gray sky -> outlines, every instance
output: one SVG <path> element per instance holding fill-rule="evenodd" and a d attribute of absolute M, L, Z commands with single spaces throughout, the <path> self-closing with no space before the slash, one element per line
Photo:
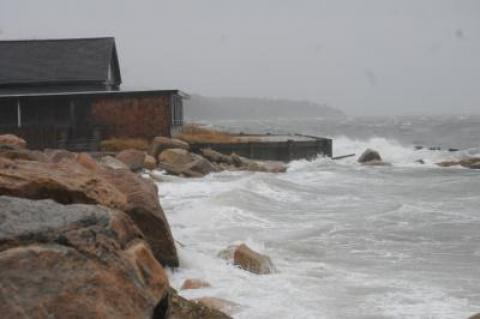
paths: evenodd
<path fill-rule="evenodd" d="M 188 92 L 212 96 L 238 96 L 307 99 L 317 102 L 325 102 L 352 115 L 370 114 L 439 113 L 480 112 L 480 1 L 472 0 L 329 0 L 171 0 L 167 1 L 115 0 L 0 0 L 0 39 L 95 36 L 112 35 L 116 37 L 124 83 L 131 87 L 164 88 L 179 88 Z"/>

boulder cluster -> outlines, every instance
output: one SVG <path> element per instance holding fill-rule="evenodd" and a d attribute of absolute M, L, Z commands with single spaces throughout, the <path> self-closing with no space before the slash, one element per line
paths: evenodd
<path fill-rule="evenodd" d="M 161 137 L 156 137 L 152 143 L 150 155 L 156 159 L 157 167 L 164 170 L 169 174 L 187 177 L 201 177 L 213 172 L 217 172 L 227 170 L 243 170 L 274 173 L 286 172 L 286 167 L 284 163 L 275 161 L 256 161 L 239 156 L 234 153 L 230 155 L 226 155 L 215 151 L 211 149 L 203 149 L 198 153 L 191 152 L 189 144 L 180 140 Z"/>
<path fill-rule="evenodd" d="M 76 153 L 60 150 L 33 151 L 26 149 L 26 143 L 17 136 L 0 136 L 0 270 L 2 279 L 0 285 L 0 313 L 6 318 L 231 318 L 227 315 L 200 303 L 182 298 L 170 287 L 165 268 L 179 266 L 178 255 L 168 221 L 159 203 L 156 185 L 150 180 L 142 177 L 134 172 L 145 167 L 147 154 L 131 151 L 96 160 L 86 153 Z"/>
<path fill-rule="evenodd" d="M 27 149 L 25 141 L 13 135 L 0 135 L 0 270 L 2 277 L 0 284 L 0 313 L 6 318 L 192 318 L 231 318 L 228 314 L 237 310 L 239 305 L 222 299 L 210 297 L 188 300 L 180 296 L 170 285 L 165 269 L 179 267 L 178 254 L 168 221 L 159 203 L 157 185 L 137 172 L 170 165 L 176 174 L 184 176 L 200 176 L 216 170 L 220 162 L 238 168 L 247 163 L 253 167 L 255 162 L 235 156 L 226 156 L 209 150 L 202 156 L 188 151 L 188 144 L 176 140 L 157 138 L 150 154 L 136 150 L 125 150 L 116 154 L 95 158 L 88 154 L 57 150 L 36 151 Z M 241 244 L 231 263 L 242 269 L 260 274 L 267 273 L 274 269 L 269 259 Z M 190 279 L 185 282 L 181 289 L 199 289 L 210 287 L 209 283 L 196 279 Z"/>
<path fill-rule="evenodd" d="M 458 160 L 445 161 L 437 163 L 438 166 L 443 167 L 461 166 L 462 167 L 472 169 L 480 169 L 480 157 L 471 157 L 473 158 L 469 158 Z"/>

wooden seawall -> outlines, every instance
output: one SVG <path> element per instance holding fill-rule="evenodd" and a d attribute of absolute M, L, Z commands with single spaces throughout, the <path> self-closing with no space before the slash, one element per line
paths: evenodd
<path fill-rule="evenodd" d="M 250 135 L 241 137 L 246 141 L 241 140 L 233 143 L 191 143 L 190 145 L 192 152 L 198 152 L 202 149 L 209 148 L 221 153 L 228 155 L 232 153 L 245 157 L 260 160 L 271 160 L 287 162 L 294 160 L 305 159 L 310 160 L 320 156 L 332 157 L 332 139 L 297 135 L 292 136 L 276 135 Z"/>

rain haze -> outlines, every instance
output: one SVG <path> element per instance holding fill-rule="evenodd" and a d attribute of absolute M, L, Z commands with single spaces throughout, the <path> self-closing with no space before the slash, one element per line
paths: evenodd
<path fill-rule="evenodd" d="M 480 0 L 0 0 L 0 318 L 39 318 L 99 318 L 346 319 L 480 319 Z M 2 40 L 51 38 L 65 41 L 6 41 Z"/>
<path fill-rule="evenodd" d="M 480 1 L 307 1 L 278 1 L 256 0 L 230 1 L 221 0 L 129 1 L 34 1 L 0 0 L 0 39 L 115 36 L 119 51 L 124 82 L 125 86 L 155 88 L 181 88 L 187 92 L 213 96 L 284 98 L 325 103 L 352 115 L 382 115 L 416 113 L 477 113 L 480 102 L 480 62 Z"/>
<path fill-rule="evenodd" d="M 213 96 L 263 97 L 302 99 L 329 104 L 353 115 L 376 114 L 477 112 L 480 101 L 480 62 L 480 3 L 476 1 L 260 1 L 226 1 L 222 0 L 188 1 L 16 1 L 0 0 L 0 26 L 2 39 L 64 37 L 81 37 L 111 35 L 116 36 L 126 85 L 152 87 L 178 87 L 190 92 Z"/>

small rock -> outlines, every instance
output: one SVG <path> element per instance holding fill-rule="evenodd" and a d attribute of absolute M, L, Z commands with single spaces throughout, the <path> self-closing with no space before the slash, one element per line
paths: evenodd
<path fill-rule="evenodd" d="M 201 152 L 203 156 L 207 159 L 212 162 L 220 163 L 224 163 L 230 165 L 234 165 L 233 160 L 231 156 L 225 155 L 221 153 L 214 150 L 207 148 L 209 149 L 202 149 Z"/>
<path fill-rule="evenodd" d="M 50 162 L 54 163 L 58 163 L 62 161 L 63 160 L 75 160 L 76 158 L 76 153 L 61 149 L 48 149 L 44 150 L 44 153 Z"/>
<path fill-rule="evenodd" d="M 105 156 L 100 159 L 100 164 L 105 167 L 113 169 L 129 169 L 129 168 L 126 164 L 119 160 L 111 156 Z"/>
<path fill-rule="evenodd" d="M 444 161 L 435 164 L 441 167 L 461 166 L 465 168 L 474 169 L 480 169 L 480 157 L 474 157 L 465 159 L 459 160 Z"/>
<path fill-rule="evenodd" d="M 220 252 L 218 256 L 231 262 L 242 269 L 256 274 L 268 274 L 276 271 L 274 266 L 271 260 L 268 256 L 260 254 L 254 251 L 244 244 L 236 246 L 230 246 L 226 249 Z"/>
<path fill-rule="evenodd" d="M 47 162 L 48 160 L 47 156 L 42 152 L 38 151 L 34 151 L 25 149 L 17 149 L 15 150 L 8 150 L 0 151 L 0 157 L 5 158 L 12 160 L 23 160 L 32 161 Z"/>
<path fill-rule="evenodd" d="M 183 290 L 193 289 L 197 289 L 211 287 L 211 286 L 208 282 L 198 279 L 186 279 L 182 285 L 180 289 Z"/>
<path fill-rule="evenodd" d="M 171 148 L 189 150 L 189 144 L 181 140 L 158 136 L 160 137 L 155 137 L 152 142 L 150 154 L 151 155 L 155 158 L 157 158 L 159 154 L 163 151 L 167 149 L 173 149 Z"/>
<path fill-rule="evenodd" d="M 172 289 L 170 289 L 169 296 L 169 302 L 168 306 L 169 312 L 167 319 L 231 319 L 231 317 L 224 313 L 215 309 L 205 306 L 199 302 L 190 301 L 180 296 Z"/>
<path fill-rule="evenodd" d="M 0 135 L 0 145 L 4 145 L 12 147 L 15 149 L 25 149 L 27 144 L 25 140 L 15 135 L 11 134 L 2 134 L 4 135 Z"/>
<path fill-rule="evenodd" d="M 76 161 L 81 165 L 86 168 L 92 170 L 98 170 L 99 168 L 98 164 L 97 163 L 89 154 L 85 153 L 78 153 L 76 157 Z"/>
<path fill-rule="evenodd" d="M 135 149 L 127 149 L 117 154 L 116 158 L 124 163 L 133 171 L 137 171 L 141 170 L 144 166 L 144 165 L 146 154 L 144 151 L 140 151 Z"/>
<path fill-rule="evenodd" d="M 380 155 L 377 151 L 370 149 L 366 149 L 358 159 L 358 162 L 361 163 L 365 163 L 373 161 L 381 162 L 383 161 Z"/>
<path fill-rule="evenodd" d="M 150 155 L 146 155 L 145 158 L 144 164 L 143 166 L 145 169 L 152 170 L 156 169 L 157 165 L 156 160 L 154 157 Z"/>
<path fill-rule="evenodd" d="M 158 156 L 159 167 L 165 169 L 168 173 L 181 176 L 183 175 L 187 177 L 201 177 L 217 170 L 208 160 L 197 154 L 191 153 L 183 149 L 167 149 Z"/>
<path fill-rule="evenodd" d="M 233 163 L 238 169 L 258 172 L 277 173 L 285 172 L 287 169 L 286 165 L 282 162 L 276 161 L 257 161 L 246 158 L 233 153 L 231 156 Z"/>
<path fill-rule="evenodd" d="M 419 159 L 414 162 L 420 164 L 425 164 L 425 161 L 423 159 Z"/>
<path fill-rule="evenodd" d="M 480 169 L 480 158 L 478 157 L 474 158 L 471 158 L 460 161 L 460 165 L 463 167 L 473 169 Z"/>
<path fill-rule="evenodd" d="M 201 297 L 203 298 L 199 298 L 192 300 L 195 302 L 205 306 L 210 309 L 219 311 L 224 313 L 228 315 L 232 315 L 233 314 L 240 309 L 240 305 L 236 303 L 220 298 L 212 297 L 211 297 Z"/>

